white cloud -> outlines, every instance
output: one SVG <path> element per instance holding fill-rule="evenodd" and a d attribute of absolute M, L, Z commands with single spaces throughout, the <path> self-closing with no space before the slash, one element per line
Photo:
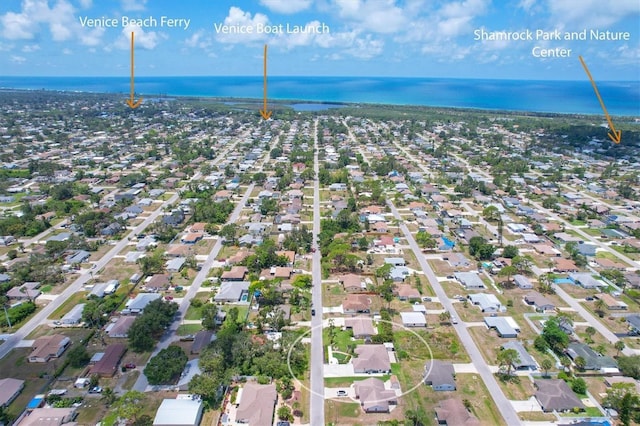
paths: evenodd
<path fill-rule="evenodd" d="M 140 48 L 150 50 L 155 48 L 158 44 L 161 38 L 165 38 L 167 37 L 156 32 L 146 32 L 140 27 L 130 22 L 127 26 L 122 29 L 120 36 L 115 43 L 115 47 L 125 50 L 131 48 L 131 33 L 134 33 L 134 44 L 135 48 Z"/>
<path fill-rule="evenodd" d="M 635 15 L 640 14 L 640 2 L 637 0 L 547 0 L 548 9 L 557 26 L 561 28 L 578 28 L 606 26 L 612 25 L 622 19 Z"/>
<path fill-rule="evenodd" d="M 211 37 L 207 36 L 204 30 L 201 29 L 194 33 L 184 41 L 185 46 L 193 48 L 197 48 L 206 49 L 212 46 L 213 42 Z"/>
<path fill-rule="evenodd" d="M 485 13 L 488 5 L 488 0 L 465 0 L 461 2 L 455 2 L 447 4 L 437 12 L 438 17 L 437 26 L 439 32 L 444 38 L 455 37 L 470 32 L 472 20 L 477 16 Z"/>
<path fill-rule="evenodd" d="M 35 37 L 35 22 L 24 13 L 20 14 L 9 12 L 0 17 L 0 23 L 2 26 L 2 36 L 8 39 L 31 39 Z"/>
<path fill-rule="evenodd" d="M 93 0 L 79 0 L 80 6 L 85 9 L 91 8 L 93 5 Z"/>
<path fill-rule="evenodd" d="M 64 48 L 62 51 L 63 54 L 67 55 L 71 55 L 73 53 L 71 49 L 67 48 Z"/>
<path fill-rule="evenodd" d="M 146 8 L 146 4 L 148 0 L 121 0 L 122 9 L 125 11 L 140 11 L 145 9 Z"/>
<path fill-rule="evenodd" d="M 40 50 L 40 46 L 36 44 L 31 44 L 33 45 L 24 45 L 22 49 L 22 52 L 27 53 L 31 53 Z"/>
<path fill-rule="evenodd" d="M 338 13 L 340 17 L 353 21 L 361 29 L 377 33 L 394 33 L 402 30 L 409 20 L 403 9 L 395 5 L 395 0 L 332 0 L 338 9 Z"/>
<path fill-rule="evenodd" d="M 237 7 L 231 7 L 228 15 L 222 24 L 229 26 L 241 26 L 254 28 L 252 33 L 241 33 L 229 34 L 217 33 L 216 38 L 219 42 L 232 44 L 237 43 L 257 42 L 265 39 L 267 34 L 261 33 L 257 33 L 256 29 L 258 25 L 268 25 L 268 18 L 265 14 L 257 13 L 252 17 L 251 12 L 245 12 L 241 9 Z"/>
<path fill-rule="evenodd" d="M 286 14 L 293 14 L 307 9 L 311 6 L 312 2 L 311 0 L 260 0 L 260 4 L 266 7 L 270 10 L 277 13 Z"/>
<path fill-rule="evenodd" d="M 521 0 L 518 6 L 526 11 L 528 11 L 532 9 L 536 2 L 536 0 Z"/>
<path fill-rule="evenodd" d="M 13 55 L 10 57 L 11 62 L 18 64 L 22 64 L 22 63 L 26 62 L 26 58 L 21 56 Z"/>
<path fill-rule="evenodd" d="M 380 55 L 383 50 L 384 44 L 382 40 L 376 40 L 371 38 L 371 35 L 368 35 L 364 38 L 360 38 L 356 39 L 354 45 L 349 48 L 345 50 L 345 52 L 357 58 L 367 60 Z"/>
<path fill-rule="evenodd" d="M 76 10 L 68 0 L 56 0 L 51 7 L 48 0 L 22 0 L 20 13 L 10 12 L 0 16 L 0 35 L 8 39 L 17 39 L 28 40 L 37 37 L 42 25 L 48 26 L 51 37 L 54 41 L 67 41 L 75 38 L 85 45 L 95 45 L 100 43 L 100 39 L 105 29 L 91 29 L 82 27 L 76 17 Z M 87 2 L 81 2 L 84 6 Z"/>

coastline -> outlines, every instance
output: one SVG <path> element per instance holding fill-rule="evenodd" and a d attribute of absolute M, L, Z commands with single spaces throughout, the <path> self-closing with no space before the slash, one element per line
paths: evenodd
<path fill-rule="evenodd" d="M 494 112 L 509 111 L 524 113 L 587 115 L 604 115 L 588 81 L 559 81 L 413 78 L 343 77 L 269 77 L 268 102 L 286 102 L 321 103 L 406 106 L 463 109 Z M 240 100 L 262 99 L 262 77 L 140 77 L 136 79 L 136 93 L 148 98 L 174 97 Z M 129 78 L 120 77 L 0 77 L 0 89 L 5 90 L 38 90 L 83 93 L 125 95 L 129 93 Z M 640 81 L 613 81 L 597 83 L 611 116 L 640 117 Z"/>

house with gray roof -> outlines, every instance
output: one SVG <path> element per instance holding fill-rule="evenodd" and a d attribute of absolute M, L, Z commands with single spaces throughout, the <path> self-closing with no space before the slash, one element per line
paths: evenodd
<path fill-rule="evenodd" d="M 67 264 L 72 265 L 79 264 L 88 260 L 91 254 L 87 251 L 83 250 L 78 250 L 74 252 L 76 253 L 70 254 L 72 255 L 67 256 L 65 260 Z"/>
<path fill-rule="evenodd" d="M 584 370 L 592 370 L 604 372 L 618 372 L 617 362 L 611 357 L 598 354 L 590 347 L 584 343 L 572 342 L 568 346 L 566 353 L 574 362 L 576 358 L 581 357 L 586 361 Z"/>
<path fill-rule="evenodd" d="M 482 312 L 505 312 L 506 308 L 503 306 L 499 300 L 494 294 L 479 293 L 469 295 L 468 298 L 473 304 L 479 306 Z"/>
<path fill-rule="evenodd" d="M 534 385 L 537 390 L 535 396 L 544 412 L 555 412 L 553 411 L 564 412 L 571 411 L 575 408 L 584 410 L 585 406 L 564 380 L 558 379 L 543 379 L 534 381 Z"/>
<path fill-rule="evenodd" d="M 186 258 L 182 257 L 177 257 L 170 260 L 166 263 L 166 270 L 169 272 L 178 272 L 182 269 L 186 262 Z"/>
<path fill-rule="evenodd" d="M 467 289 L 484 289 L 485 285 L 476 272 L 457 272 L 453 274 L 457 280 Z"/>
<path fill-rule="evenodd" d="M 452 363 L 450 361 L 434 360 L 426 363 L 425 368 L 425 376 L 424 381 L 425 385 L 431 385 L 434 391 L 456 391 L 455 376 L 455 371 Z"/>
<path fill-rule="evenodd" d="M 519 331 L 519 328 L 514 327 L 515 322 L 512 318 L 508 317 L 484 317 L 484 321 L 486 325 L 489 329 L 495 329 L 500 337 L 505 338 L 516 338 Z"/>
<path fill-rule="evenodd" d="M 244 296 L 248 297 L 248 291 L 250 283 L 247 281 L 226 281 L 222 282 L 218 291 L 214 297 L 214 301 L 221 303 L 223 302 L 232 303 L 240 302 L 244 294 Z"/>
<path fill-rule="evenodd" d="M 536 311 L 541 311 L 543 312 L 549 310 L 555 310 L 555 306 L 552 302 L 539 292 L 535 291 L 531 291 L 525 295 L 524 300 L 527 304 L 535 307 Z"/>
<path fill-rule="evenodd" d="M 162 296 L 157 293 L 139 293 L 134 299 L 130 299 L 126 304 L 126 308 L 122 310 L 122 314 L 130 314 L 135 315 L 141 313 L 150 302 L 154 300 L 158 299 Z"/>
<path fill-rule="evenodd" d="M 626 320 L 629 326 L 630 332 L 636 334 L 640 334 L 640 316 L 638 315 L 630 315 L 626 317 Z"/>
<path fill-rule="evenodd" d="M 510 341 L 505 343 L 501 346 L 503 350 L 511 349 L 515 350 L 518 354 L 518 360 L 512 364 L 515 369 L 521 371 L 534 371 L 538 368 L 536 363 L 532 356 L 528 352 L 520 341 Z"/>
<path fill-rule="evenodd" d="M 591 273 L 579 273 L 575 272 L 569 274 L 569 278 L 575 283 L 587 289 L 592 289 L 600 287 L 604 287 L 605 285 L 604 283 L 594 278 Z"/>
<path fill-rule="evenodd" d="M 531 289 L 534 287 L 530 280 L 525 276 L 520 274 L 517 274 L 513 276 L 514 281 L 517 286 L 522 289 Z"/>
<path fill-rule="evenodd" d="M 61 323 L 67 325 L 76 325 L 80 323 L 82 319 L 82 315 L 85 305 L 84 303 L 73 306 L 61 319 Z"/>

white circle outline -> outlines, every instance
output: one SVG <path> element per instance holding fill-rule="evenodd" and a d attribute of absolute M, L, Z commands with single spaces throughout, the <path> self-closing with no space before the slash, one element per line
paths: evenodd
<path fill-rule="evenodd" d="M 424 384 L 424 378 L 429 376 L 433 367 L 433 353 L 427 341 L 414 330 L 401 324 L 390 321 L 381 319 L 376 322 L 384 322 L 398 326 L 408 331 L 417 337 L 424 345 L 428 349 L 430 358 L 427 360 L 429 366 L 422 378 L 418 383 L 406 391 L 405 391 L 396 397 L 401 398 L 417 389 L 419 387 Z M 332 398 L 326 398 L 324 394 L 320 395 L 314 392 L 311 388 L 306 386 L 303 382 L 299 380 L 293 372 L 291 367 L 290 360 L 291 353 L 294 347 L 308 334 L 317 327 L 325 328 L 324 324 L 310 328 L 306 332 L 300 335 L 291 345 L 287 353 L 287 367 L 292 378 L 299 383 L 301 387 L 309 391 L 311 395 L 321 396 L 323 400 L 329 399 L 333 401 L 344 402 L 348 401 L 337 400 Z M 350 397 L 348 403 L 354 400 Z M 366 376 L 362 376 L 363 380 L 367 378 Z M 324 353 L 324 344 L 322 347 Z M 323 374 L 323 383 L 325 378 Z M 380 401 L 371 401 L 374 402 L 382 402 Z M 372 375 L 369 377 L 377 377 Z"/>

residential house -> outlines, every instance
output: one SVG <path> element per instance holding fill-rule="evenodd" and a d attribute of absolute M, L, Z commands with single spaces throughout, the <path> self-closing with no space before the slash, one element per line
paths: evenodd
<path fill-rule="evenodd" d="M 111 338 L 127 338 L 129 330 L 136 318 L 132 316 L 120 316 L 115 322 L 111 322 L 106 326 L 105 331 L 107 335 Z"/>
<path fill-rule="evenodd" d="M 630 315 L 626 317 L 627 324 L 628 323 L 630 334 L 636 335 L 640 335 L 640 315 Z"/>
<path fill-rule="evenodd" d="M 26 282 L 21 286 L 13 287 L 7 291 L 6 295 L 10 300 L 15 301 L 29 301 L 27 300 L 35 301 L 41 293 L 40 289 L 39 291 L 40 283 L 38 282 Z"/>
<path fill-rule="evenodd" d="M 371 305 L 371 301 L 370 296 L 366 295 L 356 294 L 347 294 L 344 299 L 342 305 L 344 314 L 366 313 L 370 312 Z"/>
<path fill-rule="evenodd" d="M 531 291 L 525 295 L 524 300 L 528 305 L 534 306 L 536 311 L 543 311 L 541 312 L 555 310 L 555 306 L 552 302 L 539 292 L 535 291 Z"/>
<path fill-rule="evenodd" d="M 511 317 L 484 317 L 484 321 L 486 325 L 489 329 L 495 329 L 499 337 L 506 338 L 516 338 L 519 331 L 519 327 Z"/>
<path fill-rule="evenodd" d="M 77 250 L 72 254 L 66 257 L 65 262 L 70 265 L 74 265 L 82 263 L 89 259 L 89 258 L 91 254 L 88 252 L 84 250 Z"/>
<path fill-rule="evenodd" d="M 534 385 L 536 389 L 535 396 L 544 412 L 567 412 L 576 409 L 584 410 L 585 406 L 575 394 L 564 380 L 558 379 L 542 379 L 540 380 L 534 380 Z"/>
<path fill-rule="evenodd" d="M 171 276 L 168 274 L 155 274 L 147 280 L 144 284 L 144 288 L 149 291 L 153 291 L 154 292 L 167 290 L 169 288 L 171 281 L 170 282 Z"/>
<path fill-rule="evenodd" d="M 616 299 L 611 295 L 607 293 L 599 293 L 595 295 L 595 299 L 596 298 L 603 301 L 609 310 L 628 310 L 628 305 L 621 301 Z"/>
<path fill-rule="evenodd" d="M 47 362 L 52 358 L 57 358 L 62 355 L 62 354 L 71 343 L 71 341 L 68 337 L 61 335 L 48 335 L 36 339 L 32 346 L 32 351 L 28 357 L 28 361 L 32 363 L 38 362 L 39 363 L 43 363 Z"/>
<path fill-rule="evenodd" d="M 100 232 L 101 235 L 106 236 L 112 236 L 116 235 L 120 232 L 121 232 L 123 228 L 121 224 L 117 222 L 114 222 L 103 228 Z"/>
<path fill-rule="evenodd" d="M 190 351 L 191 354 L 200 354 L 202 350 L 208 346 L 214 339 L 215 341 L 215 336 L 212 331 L 208 330 L 201 330 L 195 335 Z"/>
<path fill-rule="evenodd" d="M 416 288 L 413 287 L 409 284 L 401 284 L 396 286 L 396 293 L 400 301 L 418 301 L 421 299 L 421 295 Z"/>
<path fill-rule="evenodd" d="M 354 351 L 357 357 L 352 360 L 355 373 L 361 373 L 374 374 L 378 373 L 387 374 L 391 372 L 390 360 L 385 346 L 381 344 L 372 344 L 368 345 L 358 345 Z"/>
<path fill-rule="evenodd" d="M 77 414 L 76 412 L 76 408 L 72 407 L 70 408 L 37 408 L 25 411 L 25 416 L 20 418 L 15 424 L 15 426 L 60 426 L 65 425 L 74 426 L 78 424 L 74 420 Z"/>
<path fill-rule="evenodd" d="M 485 285 L 476 272 L 455 272 L 454 275 L 457 280 L 467 289 L 484 289 Z"/>
<path fill-rule="evenodd" d="M 357 339 L 367 339 L 372 337 L 375 333 L 375 329 L 373 325 L 372 319 L 369 317 L 358 316 L 358 317 L 349 318 L 345 318 L 345 329 L 351 329 L 353 333 L 353 337 Z"/>
<path fill-rule="evenodd" d="M 375 378 L 369 378 L 364 380 L 354 382 L 355 395 L 358 400 L 365 413 L 390 412 L 390 407 L 388 406 L 397 404 L 397 398 L 396 391 L 385 388 L 385 384 L 382 380 Z"/>
<path fill-rule="evenodd" d="M 402 323 L 404 327 L 427 327 L 427 321 L 425 315 L 421 312 L 417 312 L 400 312 Z"/>
<path fill-rule="evenodd" d="M 166 264 L 166 270 L 169 272 L 180 272 L 184 266 L 186 262 L 186 258 L 182 257 L 175 257 L 177 258 L 170 259 Z"/>
<path fill-rule="evenodd" d="M 518 353 L 518 360 L 513 363 L 513 368 L 519 371 L 533 371 L 537 370 L 537 365 L 535 361 L 531 355 L 527 351 L 523 345 L 520 341 L 510 341 L 501 345 L 502 350 L 513 349 Z"/>
<path fill-rule="evenodd" d="M 595 370 L 604 373 L 613 373 L 618 372 L 617 362 L 611 357 L 598 354 L 590 347 L 586 344 L 578 342 L 570 342 L 565 353 L 575 362 L 576 357 L 582 357 L 586 363 L 584 369 L 587 370 Z"/>
<path fill-rule="evenodd" d="M 576 272 L 579 270 L 574 261 L 570 259 L 560 258 L 553 258 L 554 266 L 553 271 L 563 273 Z"/>
<path fill-rule="evenodd" d="M 500 302 L 496 296 L 492 294 L 479 293 L 469 295 L 468 298 L 473 304 L 479 306 L 482 312 L 502 312 L 506 311 L 506 307 L 502 306 Z"/>
<path fill-rule="evenodd" d="M 431 385 L 434 391 L 456 391 L 455 376 L 455 371 L 453 365 L 450 361 L 445 361 L 432 359 L 431 361 L 426 363 L 425 368 L 425 376 L 424 381 L 425 385 Z"/>
<path fill-rule="evenodd" d="M 223 272 L 221 276 L 221 281 L 243 281 L 245 277 L 248 272 L 248 268 L 244 266 L 232 266 L 231 270 Z"/>
<path fill-rule="evenodd" d="M 116 373 L 118 364 L 124 355 L 127 348 L 125 344 L 117 343 L 109 345 L 105 350 L 103 356 L 90 370 L 90 374 L 95 374 L 101 377 L 111 377 Z"/>
<path fill-rule="evenodd" d="M 153 426 L 200 426 L 203 413 L 203 404 L 201 400 L 189 398 L 178 398 L 176 399 L 164 399 L 157 411 L 153 421 Z"/>
<path fill-rule="evenodd" d="M 463 403 L 462 400 L 456 397 L 440 401 L 435 410 L 438 424 L 450 426 L 479 426 L 481 425 L 480 421 L 469 412 Z"/>
<path fill-rule="evenodd" d="M 221 303 L 228 302 L 226 303 L 248 302 L 248 291 L 250 283 L 246 281 L 223 281 L 214 298 L 215 302 Z"/>
<path fill-rule="evenodd" d="M 606 286 L 604 283 L 594 278 L 591 273 L 586 272 L 584 273 L 576 273 L 578 272 L 569 274 L 569 279 L 571 279 L 574 283 L 579 285 L 587 289 L 593 289 Z"/>
<path fill-rule="evenodd" d="M 136 315 L 142 312 L 147 305 L 152 301 L 161 298 L 161 295 L 157 293 L 138 293 L 134 299 L 127 300 L 126 307 L 121 312 L 125 315 L 131 314 L 132 315 Z"/>
<path fill-rule="evenodd" d="M 397 257 L 392 257 L 394 258 L 384 258 L 384 263 L 386 264 L 390 264 L 395 267 L 405 267 L 406 263 L 405 259 Z"/>
<path fill-rule="evenodd" d="M 339 277 L 339 282 L 342 284 L 345 291 L 351 293 L 365 291 L 366 289 L 366 285 L 364 281 L 361 276 L 354 274 L 347 274 Z"/>
<path fill-rule="evenodd" d="M 10 405 L 11 403 L 20 393 L 23 390 L 25 381 L 20 379 L 10 378 L 4 378 L 0 380 L 0 408 L 6 407 Z"/>
<path fill-rule="evenodd" d="M 81 323 L 83 311 L 86 304 L 82 303 L 74 306 L 61 318 L 60 322 L 65 325 L 76 325 Z"/>
<path fill-rule="evenodd" d="M 531 289 L 534 287 L 530 280 L 525 276 L 520 274 L 517 274 L 513 276 L 513 277 L 515 284 L 521 289 Z"/>
<path fill-rule="evenodd" d="M 270 384 L 262 385 L 251 382 L 244 385 L 238 394 L 237 399 L 237 407 L 235 419 L 236 423 L 246 424 L 250 426 L 257 426 L 272 425 L 274 416 L 275 408 L 278 397 L 275 384 Z"/>

